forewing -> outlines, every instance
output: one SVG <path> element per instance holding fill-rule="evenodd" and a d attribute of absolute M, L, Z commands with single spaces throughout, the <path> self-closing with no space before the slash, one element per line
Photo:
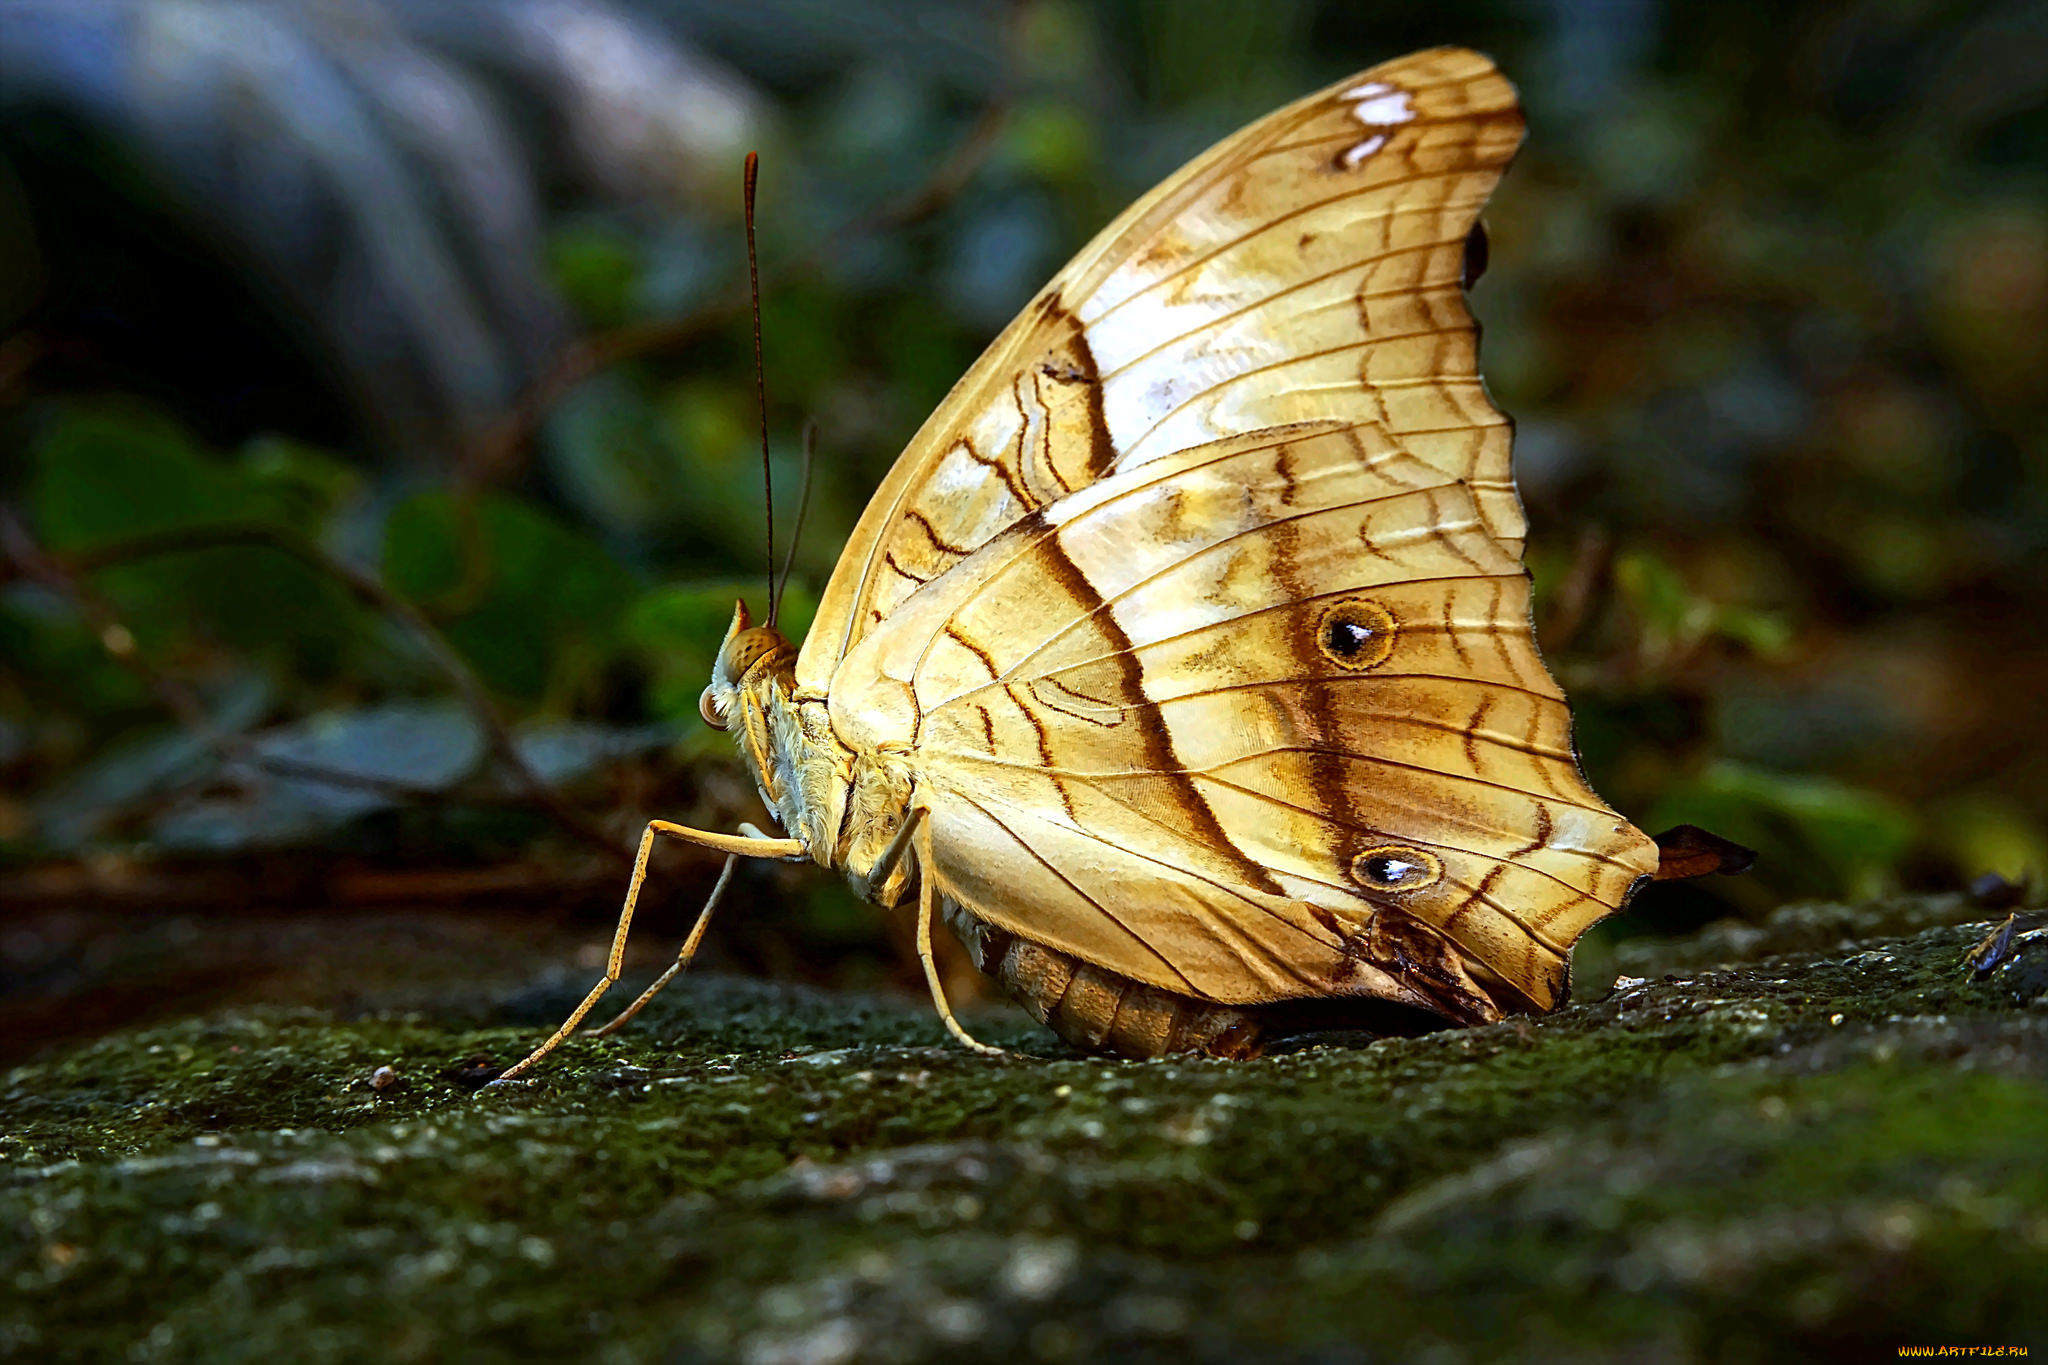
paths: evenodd
<path fill-rule="evenodd" d="M 1400 440 L 1406 455 L 1463 481 L 1495 539 L 1518 545 L 1524 530 L 1507 471 L 1508 429 L 1481 389 L 1461 284 L 1476 214 L 1518 146 L 1523 126 L 1512 88 L 1482 55 L 1440 48 L 1384 64 L 1280 110 L 1212 148 L 1121 215 L 1069 264 L 985 353 L 912 440 L 864 513 L 827 587 L 798 664 L 798 684 L 820 695 L 850 649 L 921 587 L 1030 514 L 1117 471 L 1218 438 L 1320 419 L 1372 427 Z"/>

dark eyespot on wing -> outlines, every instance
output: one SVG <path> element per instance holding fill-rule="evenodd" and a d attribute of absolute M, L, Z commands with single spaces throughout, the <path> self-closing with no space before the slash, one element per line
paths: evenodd
<path fill-rule="evenodd" d="M 1397 627 L 1394 617 L 1382 604 L 1365 598 L 1349 597 L 1333 603 L 1321 613 L 1316 624 L 1317 644 L 1323 655 L 1338 666 L 1352 670 L 1365 670 L 1384 663 L 1393 651 Z"/>
<path fill-rule="evenodd" d="M 1352 877 L 1363 887 L 1377 891 L 1408 891 L 1422 889 L 1442 879 L 1444 872 L 1443 862 L 1431 852 L 1402 845 L 1386 844 L 1364 850 L 1354 857 L 1351 864 Z"/>
<path fill-rule="evenodd" d="M 1461 281 L 1463 288 L 1468 292 L 1483 275 L 1488 265 L 1489 251 L 1488 237 L 1483 222 L 1475 222 L 1465 241 Z"/>

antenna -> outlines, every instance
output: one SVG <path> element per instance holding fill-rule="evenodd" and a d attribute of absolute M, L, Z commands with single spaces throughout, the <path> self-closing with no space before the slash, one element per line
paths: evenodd
<path fill-rule="evenodd" d="M 770 610 L 771 618 L 779 614 L 779 605 L 790 579 L 806 516 L 811 485 L 817 425 L 815 419 L 807 419 L 802 431 L 803 470 L 797 516 L 786 553 L 780 582 L 775 591 Z"/>
<path fill-rule="evenodd" d="M 766 402 L 759 278 L 755 225 L 755 207 L 758 170 L 758 153 L 749 151 L 744 162 L 744 213 L 750 284 L 758 403 L 760 414 L 761 444 L 767 536 L 767 585 L 769 597 L 767 625 L 775 625 L 779 595 L 777 588 L 774 546 L 772 477 L 769 450 L 768 416 Z"/>

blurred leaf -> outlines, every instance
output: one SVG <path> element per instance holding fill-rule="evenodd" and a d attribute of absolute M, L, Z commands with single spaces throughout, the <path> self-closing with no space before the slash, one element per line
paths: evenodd
<path fill-rule="evenodd" d="M 1984 873 L 1995 873 L 2012 881 L 2048 877 L 2048 833 L 2014 801 L 1994 791 L 1963 794 L 1939 803 L 1930 820 L 1930 839 L 1936 851 L 1965 881 Z"/>
<path fill-rule="evenodd" d="M 687 516 L 699 482 L 672 443 L 665 440 L 655 402 L 620 373 L 600 375 L 577 388 L 557 409 L 545 427 L 549 468 L 579 513 L 603 527 L 639 538 L 660 530 Z"/>
<path fill-rule="evenodd" d="M 1017 110 L 1006 137 L 1010 154 L 1030 173 L 1055 185 L 1082 181 L 1092 172 L 1098 146 L 1093 124 L 1080 110 L 1063 103 L 1037 102 Z"/>
<path fill-rule="evenodd" d="M 467 551 L 463 525 L 457 521 L 459 512 L 446 495 L 429 493 L 415 496 L 397 505 L 386 518 L 382 560 L 382 574 L 390 589 L 434 611 L 435 600 L 455 592 L 465 584 L 465 563 L 475 555 Z"/>
<path fill-rule="evenodd" d="M 548 263 L 555 285 L 589 324 L 602 327 L 618 326 L 633 319 L 641 274 L 641 259 L 634 240 L 597 222 L 580 222 L 555 230 L 548 241 Z"/>
<path fill-rule="evenodd" d="M 1086 8 L 1069 0 L 1039 0 L 1022 11 L 1021 44 L 1033 72 L 1046 78 L 1071 80 L 1088 71 L 1096 59 L 1096 33 Z"/>
<path fill-rule="evenodd" d="M 1291 68 L 1315 15 L 1311 7 L 1296 0 L 1247 5 L 1232 0 L 1144 0 L 1133 8 L 1142 30 L 1146 59 L 1142 74 L 1154 85 L 1153 97 L 1168 106 L 1249 94 L 1261 103 L 1274 97 L 1261 87 L 1298 80 Z M 1239 111 L 1245 115 L 1257 112 L 1256 107 Z"/>
<path fill-rule="evenodd" d="M 663 417 L 676 443 L 695 464 L 721 469 L 752 462 L 755 417 L 743 410 L 743 394 L 735 385 L 686 382 L 670 387 L 663 401 Z"/>
<path fill-rule="evenodd" d="M 733 580 L 710 584 L 668 585 L 648 590 L 635 601 L 625 621 L 624 634 L 649 671 L 649 709 L 672 722 L 701 725 L 698 703 L 731 620 L 735 601 L 746 600 L 757 621 L 764 615 L 763 587 L 759 581 Z M 791 582 L 785 594 L 779 626 L 792 641 L 801 642 L 815 612 L 816 600 L 799 584 Z"/>
<path fill-rule="evenodd" d="M 1913 842 L 1917 827 L 1912 815 L 1886 797 L 1824 777 L 1790 775 L 1719 761 L 1689 781 L 1680 782 L 1656 803 L 1646 824 L 1652 829 L 1690 823 L 1759 850 L 1757 874 L 1776 885 L 1809 894 L 1856 898 L 1876 895 L 1890 887 L 1897 867 Z"/>
<path fill-rule="evenodd" d="M 1755 608 L 1720 604 L 1694 592 L 1676 567 L 1653 552 L 1638 550 L 1618 555 L 1614 568 L 1615 583 L 1642 626 L 1641 645 L 1643 653 L 1654 662 L 1666 662 L 1691 650 L 1710 638 L 1720 638 L 1742 645 L 1763 658 L 1781 654 L 1791 640 L 1791 627 L 1780 615 Z"/>
<path fill-rule="evenodd" d="M 485 740 L 474 718 L 451 701 L 399 702 L 351 710 L 322 713 L 297 722 L 268 729 L 251 738 L 256 758 L 308 765 L 350 776 L 428 790 L 444 790 L 473 772 L 485 752 Z M 386 798 L 354 788 L 339 788 L 310 779 L 272 778 L 287 788 L 303 788 L 324 803 L 349 807 L 364 802 L 385 803 Z"/>
<path fill-rule="evenodd" d="M 1057 244 L 1061 238 L 1057 217 L 1042 191 L 1024 188 L 1005 195 L 974 200 L 955 239 L 940 282 L 951 308 L 981 329 L 992 332 L 1002 327 L 1057 265 Z"/>
<path fill-rule="evenodd" d="M 195 781 L 218 766 L 214 756 L 202 737 L 174 726 L 165 726 L 145 737 L 118 744 L 113 750 L 74 772 L 56 789 L 35 805 L 38 841 L 52 850 L 75 851 L 88 845 L 107 831 L 128 805 L 144 797 Z"/>
<path fill-rule="evenodd" d="M 1757 609 L 1719 605 L 1713 615 L 1712 630 L 1717 634 L 1742 645 L 1761 658 L 1775 658 L 1785 653 L 1793 638 L 1792 628 L 1782 615 Z"/>
<path fill-rule="evenodd" d="M 1643 550 L 1618 555 L 1614 569 L 1616 583 L 1638 614 L 1650 636 L 1665 647 L 1696 632 L 1704 624 L 1709 609 L 1690 592 L 1677 569 L 1658 556 Z"/>
<path fill-rule="evenodd" d="M 668 585 L 648 590 L 635 601 L 623 627 L 628 640 L 656 671 L 655 711 L 668 717 L 684 717 L 696 714 L 697 695 L 707 683 L 721 640 L 731 621 L 735 602 L 753 594 L 757 609 L 762 585 L 735 581 L 706 585 Z"/>
<path fill-rule="evenodd" d="M 975 353 L 957 325 L 927 301 L 902 299 L 888 307 L 874 325 L 876 359 L 880 362 L 890 388 L 902 398 L 911 429 L 921 422 L 973 360 Z"/>
<path fill-rule="evenodd" d="M 675 732 L 664 726 L 621 727 L 584 721 L 538 721 L 519 726 L 514 734 L 515 748 L 529 768 L 546 783 L 557 786 L 572 783 L 611 763 L 666 747 L 675 740 Z"/>
<path fill-rule="evenodd" d="M 312 533 L 344 502 L 357 494 L 365 482 L 359 470 L 328 452 L 293 440 L 270 436 L 251 442 L 240 455 L 239 469 L 274 518 L 302 532 Z"/>
<path fill-rule="evenodd" d="M 842 376 L 859 355 L 863 329 L 854 315 L 851 301 L 842 293 L 806 282 L 776 288 L 763 296 L 764 359 L 771 401 L 787 401 L 776 396 L 809 392 Z M 748 400 L 743 421 L 750 434 L 758 431 L 758 416 Z M 751 401 L 750 382 L 738 389 Z"/>
<path fill-rule="evenodd" d="M 74 771 L 35 801 L 33 811 L 39 843 L 53 850 L 74 851 L 88 846 L 139 802 L 161 796 L 218 772 L 221 764 L 204 737 L 179 727 L 166 726 L 118 743 Z M 246 673 L 224 690 L 208 709 L 209 719 L 218 733 L 231 736 L 247 729 L 270 707 L 272 697 L 262 677 Z"/>
<path fill-rule="evenodd" d="M 237 461 L 204 450 L 181 426 L 143 406 L 111 405 L 103 408 L 67 407 L 36 451 L 30 499 L 38 532 L 51 548 L 76 551 L 167 533 L 219 527 L 266 526 L 315 539 L 334 507 L 355 484 L 354 473 L 328 455 L 280 442 L 258 442 Z M 220 546 L 155 556 L 106 569 L 95 576 L 95 586 L 111 598 L 146 652 L 162 653 L 216 641 L 274 658 L 282 672 L 319 679 L 342 667 L 370 642 L 357 606 L 346 592 L 313 567 L 266 547 Z"/>
<path fill-rule="evenodd" d="M 67 405 L 35 451 L 29 503 L 40 535 L 52 549 L 75 550 L 167 531 L 213 526 L 261 524 L 308 534 L 316 530 L 335 507 L 361 483 L 356 470 L 331 455 L 299 443 L 276 439 L 253 441 L 237 460 L 204 449 L 180 423 L 141 404 Z"/>
<path fill-rule="evenodd" d="M 174 529 L 268 520 L 275 506 L 222 461 L 204 455 L 179 423 L 140 407 L 126 410 L 67 408 L 37 450 L 29 498 L 37 529 L 46 544 L 56 550 L 73 550 Z"/>
<path fill-rule="evenodd" d="M 446 618 L 444 632 L 489 684 L 512 695 L 562 706 L 596 679 L 616 643 L 616 623 L 639 590 L 633 576 L 586 533 L 570 528 L 532 504 L 499 494 L 465 504 L 446 492 L 428 492 L 400 504 L 387 525 L 384 560 L 386 578 L 393 588 Z"/>
<path fill-rule="evenodd" d="M 20 692 L 21 701 L 38 709 L 44 727 L 61 711 L 74 708 L 96 719 L 106 719 L 155 705 L 147 690 L 135 676 L 113 660 L 72 603 L 40 584 L 12 583 L 0 589 L 0 659 Z"/>
<path fill-rule="evenodd" d="M 452 703 L 398 703 L 349 711 L 328 712 L 253 736 L 254 761 L 234 763 L 227 776 L 241 787 L 240 793 L 185 803 L 154 821 L 151 837 L 164 847 L 188 851 L 227 851 L 288 845 L 315 838 L 366 814 L 394 807 L 407 798 L 407 792 L 289 775 L 265 768 L 262 758 L 310 766 L 338 774 L 429 792 L 445 791 L 474 772 L 486 751 L 484 736 L 473 718 Z"/>

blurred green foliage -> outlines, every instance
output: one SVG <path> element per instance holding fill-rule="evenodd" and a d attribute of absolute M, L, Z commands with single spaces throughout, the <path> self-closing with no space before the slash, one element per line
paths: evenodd
<path fill-rule="evenodd" d="M 1894 800 L 1823 777 L 1792 775 L 1721 761 L 1674 785 L 1654 804 L 1646 820 L 1653 829 L 1692 823 L 1755 847 L 1789 852 L 1772 879 L 1774 886 L 1811 895 L 1842 887 L 1850 898 L 1865 899 L 1884 893 L 1902 858 L 1911 850 L 1917 827 L 1915 819 Z"/>
<path fill-rule="evenodd" d="M 1450 40 L 1490 50 L 1522 88 L 1532 136 L 1491 209 L 1492 271 L 1473 293 L 1492 392 L 1515 418 L 1543 642 L 1572 697 L 1593 783 L 1640 823 L 1696 822 L 1761 849 L 1750 879 L 1661 892 L 1692 914 L 2048 868 L 2048 738 L 2026 699 L 2048 687 L 2048 65 L 2040 4 L 1851 3 L 1847 5 L 1166 3 L 860 6 L 831 24 L 799 5 L 726 10 L 649 2 L 644 13 L 724 65 L 761 109 L 764 322 L 780 533 L 793 521 L 801 421 L 819 422 L 817 481 L 785 619 L 799 633 L 848 530 L 903 441 L 1013 310 L 1102 220 L 1211 139 L 1314 85 L 1414 47 Z M 497 463 L 476 460 L 505 412 L 431 440 L 393 443 L 371 392 L 353 437 L 316 448 L 289 420 L 223 420 L 249 337 L 237 314 L 126 317 L 149 344 L 114 365 L 64 359 L 83 322 L 53 234 L 111 232 L 23 170 L 20 260 L 45 261 L 4 343 L 59 359 L 0 366 L 0 489 L 48 551 L 79 556 L 138 538 L 260 524 L 374 572 L 437 626 L 517 726 L 573 723 L 677 744 L 636 787 L 584 793 L 623 832 L 663 800 L 708 803 L 716 819 L 750 818 L 724 742 L 701 735 L 695 701 L 738 595 L 761 612 L 764 554 L 750 332 L 743 316 L 707 310 L 743 277 L 732 193 L 549 191 L 539 265 L 586 339 L 693 318 L 702 323 L 539 396 L 536 427 Z M 131 657 L 198 689 L 223 729 L 276 738 L 322 719 L 412 745 L 387 708 L 445 701 L 450 686 L 406 632 L 315 567 L 263 546 L 225 545 L 94 568 L 84 579 L 134 636 Z M 246 785 L 171 723 L 76 600 L 21 573 L 0 587 L 0 845 L 11 859 L 165 842 L 166 814 Z M 915 221 L 870 232 L 845 228 L 914 192 L 1002 98 L 1003 123 L 971 175 Z M 343 837 L 362 811 L 334 799 L 335 819 L 251 822 L 248 842 L 301 847 Z M 322 363 L 321 319 L 300 317 L 299 383 L 309 410 L 331 411 L 345 387 Z M 218 354 L 210 380 L 156 383 L 149 350 Z M 425 788 L 476 793 L 491 784 L 483 751 L 418 778 Z M 822 892 L 813 927 L 829 935 L 847 905 Z M 28 144 L 0 120 L 0 167 Z"/>
<path fill-rule="evenodd" d="M 591 701 L 601 671 L 617 656 L 621 643 L 617 626 L 639 585 L 596 538 L 525 500 L 497 495 L 466 499 L 438 490 L 415 495 L 394 506 L 386 521 L 382 559 L 387 584 L 427 609 L 472 667 L 498 692 L 563 714 Z"/>

